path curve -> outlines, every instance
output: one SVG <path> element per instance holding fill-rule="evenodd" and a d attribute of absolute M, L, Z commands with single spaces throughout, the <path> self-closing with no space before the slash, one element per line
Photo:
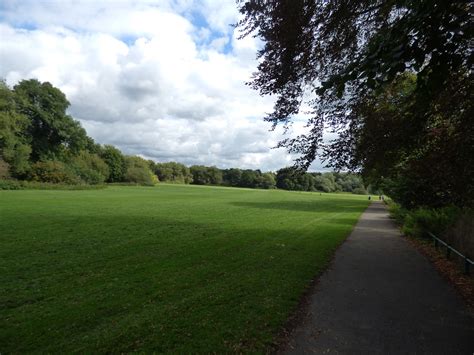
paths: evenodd
<path fill-rule="evenodd" d="M 375 201 L 364 212 L 352 233 L 336 253 L 331 267 L 322 275 L 308 306 L 306 315 L 292 333 L 288 345 L 280 352 L 288 354 L 320 353 L 344 354 L 474 354 L 474 321 L 461 299 L 451 286 L 440 277 L 426 258 L 420 254 L 401 236 L 382 203 Z"/>

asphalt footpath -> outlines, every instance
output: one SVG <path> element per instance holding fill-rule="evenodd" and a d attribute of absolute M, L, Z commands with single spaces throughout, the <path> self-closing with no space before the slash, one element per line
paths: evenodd
<path fill-rule="evenodd" d="M 389 216 L 383 203 L 375 201 L 364 212 L 350 236 L 338 250 L 331 266 L 321 277 L 300 322 L 291 334 L 289 342 L 280 352 L 287 354 L 444 354 L 474 354 L 474 319 L 453 287 L 441 278 L 427 259 L 413 248 L 402 236 Z"/>

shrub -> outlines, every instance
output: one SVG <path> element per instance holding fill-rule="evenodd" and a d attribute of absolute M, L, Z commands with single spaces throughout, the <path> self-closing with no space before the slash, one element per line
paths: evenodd
<path fill-rule="evenodd" d="M 100 152 L 100 156 L 108 166 L 109 174 L 107 182 L 122 182 L 124 178 L 124 175 L 126 171 L 126 160 L 120 150 L 113 146 L 109 145 L 105 145 Z"/>
<path fill-rule="evenodd" d="M 30 176 L 30 180 L 51 183 L 76 184 L 80 182 L 79 178 L 75 175 L 73 171 L 64 164 L 63 162 L 55 160 L 49 160 L 47 161 L 40 161 L 33 164 L 31 169 Z"/>
<path fill-rule="evenodd" d="M 124 181 L 139 184 L 152 186 L 159 181 L 150 169 L 148 161 L 140 157 L 136 156 L 126 156 L 126 164 L 127 168 L 124 177 Z"/>
<path fill-rule="evenodd" d="M 16 180 L 0 180 L 0 190 L 18 190 L 23 188 L 20 182 Z"/>
<path fill-rule="evenodd" d="M 106 185 L 99 185 L 77 184 L 62 184 L 41 182 L 31 181 L 20 181 L 21 189 L 45 190 L 95 190 L 102 189 L 106 188 Z"/>
<path fill-rule="evenodd" d="M 75 167 L 74 169 L 77 175 L 84 183 L 94 185 L 99 184 L 103 184 L 106 179 L 101 173 L 95 170 L 88 168 L 79 168 Z"/>
<path fill-rule="evenodd" d="M 104 183 L 107 179 L 109 175 L 109 169 L 106 163 L 96 154 L 92 154 L 88 152 L 82 151 L 80 154 L 72 159 L 71 165 L 74 171 L 79 178 L 84 182 L 88 184 L 100 184 Z"/>
<path fill-rule="evenodd" d="M 141 167 L 135 167 L 131 166 L 133 167 L 128 167 L 124 177 L 125 181 L 138 184 L 149 185 L 154 185 L 154 182 L 153 175 L 149 170 Z"/>
<path fill-rule="evenodd" d="M 419 208 L 414 210 L 408 210 L 401 208 L 398 204 L 390 203 L 389 208 L 391 215 L 398 223 L 402 225 L 402 231 L 405 235 L 420 238 L 429 238 L 428 231 L 440 237 L 441 237 L 448 228 L 453 225 L 460 214 L 460 209 L 456 207 L 447 207 L 436 209 Z"/>
<path fill-rule="evenodd" d="M 392 201 L 388 201 L 387 203 L 389 212 L 391 217 L 400 225 L 403 225 L 407 212 L 407 210 L 403 208 L 398 204 Z"/>

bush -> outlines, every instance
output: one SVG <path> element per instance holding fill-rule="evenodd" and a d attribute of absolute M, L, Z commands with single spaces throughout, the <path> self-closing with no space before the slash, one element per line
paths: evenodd
<path fill-rule="evenodd" d="M 138 184 L 151 186 L 158 182 L 158 180 L 151 170 L 150 170 L 148 161 L 140 157 L 136 156 L 126 156 L 126 164 L 127 168 L 124 177 L 124 182 L 129 182 Z"/>
<path fill-rule="evenodd" d="M 106 188 L 106 185 L 99 185 L 77 184 L 61 184 L 49 183 L 30 181 L 21 181 L 21 189 L 44 190 L 97 190 Z"/>
<path fill-rule="evenodd" d="M 104 183 L 107 179 L 109 175 L 109 169 L 106 163 L 96 154 L 92 154 L 88 152 L 83 151 L 77 156 L 72 159 L 71 165 L 74 171 L 80 179 L 84 182 L 88 184 L 100 184 Z"/>
<path fill-rule="evenodd" d="M 107 182 L 122 182 L 124 178 L 124 175 L 126 171 L 126 160 L 120 150 L 113 146 L 109 145 L 105 145 L 100 152 L 100 156 L 108 166 L 109 174 Z"/>
<path fill-rule="evenodd" d="M 23 188 L 20 182 L 16 180 L 0 180 L 0 190 L 16 190 L 23 189 Z"/>
<path fill-rule="evenodd" d="M 442 237 L 449 227 L 453 225 L 462 212 L 458 207 L 447 207 L 436 209 L 420 208 L 413 210 L 407 210 L 394 203 L 389 203 L 389 210 L 391 215 L 398 223 L 402 225 L 402 231 L 405 235 L 420 238 L 429 238 L 428 231 L 439 237 Z"/>
<path fill-rule="evenodd" d="M 106 178 L 99 172 L 95 170 L 88 168 L 82 168 L 78 169 L 76 166 L 74 169 L 79 178 L 84 182 L 84 183 L 93 185 L 102 184 L 105 182 Z"/>
<path fill-rule="evenodd" d="M 61 184 L 49 183 L 33 181 L 9 180 L 0 180 L 0 190 L 21 190 L 25 189 L 44 190 L 93 190 L 106 188 L 106 185 L 89 185 L 79 184 L 81 185 Z"/>
<path fill-rule="evenodd" d="M 388 209 L 391 216 L 399 225 L 403 225 L 405 218 L 407 214 L 407 210 L 403 208 L 398 204 L 392 201 L 388 201 L 390 202 L 387 202 L 388 206 Z M 385 201 L 387 201 L 386 198 Z"/>
<path fill-rule="evenodd" d="M 153 178 L 153 174 L 147 169 L 140 167 L 129 167 L 126 172 L 125 175 L 125 181 L 133 183 L 145 185 L 150 185 L 148 186 L 154 185 L 155 182 Z"/>
<path fill-rule="evenodd" d="M 51 183 L 76 184 L 80 183 L 80 180 L 69 167 L 66 166 L 63 162 L 55 160 L 49 160 L 47 161 L 40 161 L 33 164 L 31 168 L 30 176 L 30 180 L 35 181 Z"/>

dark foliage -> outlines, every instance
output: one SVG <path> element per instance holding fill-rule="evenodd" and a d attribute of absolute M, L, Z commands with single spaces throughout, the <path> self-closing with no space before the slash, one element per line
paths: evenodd
<path fill-rule="evenodd" d="M 460 205 L 472 204 L 473 199 L 473 145 L 472 70 L 473 56 L 470 45 L 473 28 L 470 22 L 473 7 L 472 2 L 435 0 L 392 1 L 372 0 L 321 1 L 309 0 L 250 0 L 238 2 L 243 18 L 238 24 L 243 36 L 252 34 L 262 39 L 265 46 L 257 53 L 261 61 L 250 85 L 263 95 L 274 94 L 277 98 L 274 110 L 266 119 L 274 124 L 290 124 L 291 116 L 298 113 L 304 97 L 309 97 L 309 103 L 313 109 L 309 118 L 307 134 L 281 141 L 279 145 L 301 155 L 296 164 L 306 169 L 319 153 L 331 168 L 363 169 L 364 176 L 376 185 L 389 176 L 394 186 L 398 186 L 401 194 L 416 195 L 416 190 L 422 184 L 424 200 L 403 197 L 399 200 L 409 207 L 424 204 L 433 206 L 454 203 Z M 384 95 L 406 79 L 406 75 L 413 75 L 413 85 L 406 90 L 392 95 Z M 380 110 L 375 115 L 373 110 L 382 100 L 397 99 L 398 110 Z M 339 134 L 338 139 L 324 144 L 322 137 L 325 126 Z"/>
<path fill-rule="evenodd" d="M 66 148 L 76 153 L 85 148 L 87 143 L 85 130 L 81 127 L 79 122 L 66 114 L 69 103 L 63 93 L 48 82 L 42 83 L 34 79 L 22 81 L 13 88 L 17 102 L 18 112 L 27 117 L 30 122 L 27 129 L 27 133 L 30 138 L 31 150 L 31 160 L 36 161 L 43 159 L 60 157 Z"/>

